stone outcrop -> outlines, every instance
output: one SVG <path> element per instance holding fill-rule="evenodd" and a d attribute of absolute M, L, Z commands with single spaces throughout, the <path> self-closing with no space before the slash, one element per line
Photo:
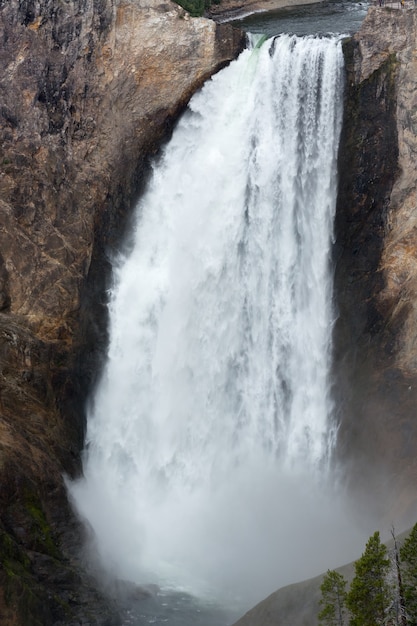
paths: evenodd
<path fill-rule="evenodd" d="M 291 626 L 310 626 L 317 623 L 316 617 L 319 611 L 320 588 L 322 577 L 321 575 L 314 578 L 284 587 L 273 593 L 250 610 L 237 621 L 233 626 L 282 626 L 285 624 L 291 624 Z"/>
<path fill-rule="evenodd" d="M 128 212 L 144 183 L 149 156 L 153 155 L 194 91 L 214 72 L 231 60 L 244 45 L 242 34 L 228 26 L 219 26 L 205 19 L 192 19 L 177 4 L 155 0 L 0 0 L 0 499 L 0 622 L 5 625 L 24 624 L 118 623 L 111 608 L 105 606 L 75 557 L 82 533 L 68 506 L 62 474 L 75 475 L 79 470 L 84 431 L 83 402 L 97 375 L 100 353 L 106 343 L 105 292 L 109 271 L 108 259 L 128 226 Z"/>
<path fill-rule="evenodd" d="M 352 483 L 361 484 L 368 508 L 372 499 L 382 507 L 376 513 L 386 513 L 399 524 L 413 521 L 416 513 L 415 481 L 417 473 L 416 453 L 417 431 L 416 411 L 417 401 L 417 327 L 416 323 L 417 287 L 416 259 L 417 239 L 416 171 L 414 154 L 417 146 L 416 125 L 416 43 L 417 27 L 415 10 L 371 7 L 359 33 L 344 44 L 347 78 L 345 101 L 345 117 L 339 156 L 339 192 L 336 223 L 336 292 L 339 317 L 335 331 L 338 378 L 337 389 L 341 403 L 340 457 L 345 460 Z"/>

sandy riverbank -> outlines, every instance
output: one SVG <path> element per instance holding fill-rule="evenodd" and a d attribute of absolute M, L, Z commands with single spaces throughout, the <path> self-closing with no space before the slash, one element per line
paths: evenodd
<path fill-rule="evenodd" d="M 294 6 L 317 3 L 321 0 L 221 0 L 221 4 L 217 5 L 213 4 L 206 15 L 217 21 L 225 21 L 229 19 L 236 19 L 255 12 L 267 12 L 282 8 L 286 8 Z"/>

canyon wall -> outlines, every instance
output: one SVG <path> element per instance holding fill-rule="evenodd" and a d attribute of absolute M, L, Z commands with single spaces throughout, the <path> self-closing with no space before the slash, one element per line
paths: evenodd
<path fill-rule="evenodd" d="M 155 0 L 0 0 L 0 501 L 0 623 L 5 624 L 117 624 L 117 618 L 81 567 L 76 554 L 83 535 L 67 501 L 63 477 L 79 473 L 84 433 L 84 401 L 95 380 L 106 341 L 106 289 L 109 277 L 109 259 L 129 226 L 127 216 L 145 180 L 149 157 L 154 154 L 192 94 L 210 75 L 235 57 L 245 44 L 241 32 L 204 19 L 192 19 L 177 4 Z"/>
<path fill-rule="evenodd" d="M 129 227 L 129 211 L 145 182 L 148 163 L 193 92 L 212 73 L 232 59 L 243 46 L 242 34 L 204 19 L 191 19 L 174 3 L 149 0 L 0 0 L 0 449 L 0 623 L 5 624 L 117 624 L 114 608 L 105 602 L 76 557 L 83 534 L 67 502 L 62 476 L 79 473 L 84 431 L 84 401 L 95 382 L 106 343 L 106 289 L 109 277 L 109 259 Z M 415 514 L 417 365 L 417 251 L 415 170 L 417 97 L 416 17 L 414 11 L 372 7 L 359 34 L 344 43 L 347 71 L 344 124 L 339 161 L 340 186 L 336 225 L 335 270 L 338 319 L 335 330 L 336 392 L 340 401 L 339 457 L 352 478 L 367 476 L 363 491 L 405 519 Z"/>
<path fill-rule="evenodd" d="M 361 485 L 354 496 L 364 496 L 364 503 L 379 516 L 385 515 L 399 526 L 415 521 L 416 512 L 417 378 L 417 330 L 416 317 L 417 295 L 417 218 L 415 152 L 417 148 L 416 12 L 409 9 L 371 7 L 359 33 L 345 43 L 346 74 L 345 113 L 339 156 L 339 189 L 336 222 L 335 275 L 336 302 L 338 318 L 335 331 L 337 382 L 335 390 L 339 400 L 341 426 L 339 434 L 339 459 L 344 460 L 351 484 Z"/>

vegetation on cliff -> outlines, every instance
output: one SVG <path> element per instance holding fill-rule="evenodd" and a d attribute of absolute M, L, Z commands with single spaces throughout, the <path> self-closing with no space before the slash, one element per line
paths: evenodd
<path fill-rule="evenodd" d="M 342 575 L 334 570 L 328 570 L 322 581 L 320 607 L 318 618 L 319 626 L 367 626 L 386 625 L 416 626 L 417 622 L 417 522 L 399 550 L 396 539 L 393 531 L 394 546 L 390 552 L 381 542 L 379 532 L 375 532 L 368 540 L 364 553 L 354 564 L 355 573 L 347 593 L 345 590 L 348 583 Z"/>
<path fill-rule="evenodd" d="M 401 570 L 402 590 L 404 598 L 404 603 L 407 611 L 408 623 L 413 625 L 417 624 L 417 523 L 413 528 L 410 534 L 405 540 L 400 549 L 399 555 L 402 566 Z"/>
<path fill-rule="evenodd" d="M 179 5 L 189 12 L 191 16 L 196 17 L 202 16 L 206 10 L 208 10 L 212 4 L 220 4 L 221 0 L 175 0 Z"/>
<path fill-rule="evenodd" d="M 355 562 L 355 576 L 351 584 L 346 600 L 347 607 L 350 612 L 350 626 L 373 626 L 384 622 L 387 607 L 386 602 L 390 595 L 390 589 L 386 578 L 390 563 L 385 545 L 381 544 L 379 532 L 378 531 L 369 539 L 362 557 Z"/>
<path fill-rule="evenodd" d="M 320 602 L 321 609 L 318 617 L 319 623 L 327 626 L 331 626 L 344 624 L 346 612 L 346 598 L 347 594 L 346 589 L 347 582 L 343 576 L 334 570 L 329 570 L 323 579 L 321 587 L 322 596 Z"/>

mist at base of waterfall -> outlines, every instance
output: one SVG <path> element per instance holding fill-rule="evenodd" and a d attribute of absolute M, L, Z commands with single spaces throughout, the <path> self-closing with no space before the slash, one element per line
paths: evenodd
<path fill-rule="evenodd" d="M 229 626 L 240 617 L 242 612 L 223 607 L 215 603 L 205 602 L 193 596 L 173 590 L 168 590 L 158 592 L 147 598 L 125 602 L 122 614 L 122 626 L 144 626 L 151 624 L 158 626 L 170 625 L 168 626 Z"/>
<path fill-rule="evenodd" d="M 359 525 L 347 506 L 344 498 L 329 486 L 320 485 L 310 476 L 277 474 L 276 467 L 252 470 L 248 467 L 238 478 L 234 476 L 215 492 L 194 495 L 177 493 L 175 498 L 156 503 L 138 516 L 134 503 L 122 498 L 109 501 L 102 488 L 95 490 L 91 479 L 87 490 L 83 491 L 82 483 L 78 486 L 77 505 L 94 527 L 101 563 L 117 578 L 125 578 L 141 585 L 156 584 L 164 593 L 181 592 L 217 606 L 226 607 L 236 616 L 282 586 L 308 578 L 349 561 L 360 553 L 373 525 Z"/>

